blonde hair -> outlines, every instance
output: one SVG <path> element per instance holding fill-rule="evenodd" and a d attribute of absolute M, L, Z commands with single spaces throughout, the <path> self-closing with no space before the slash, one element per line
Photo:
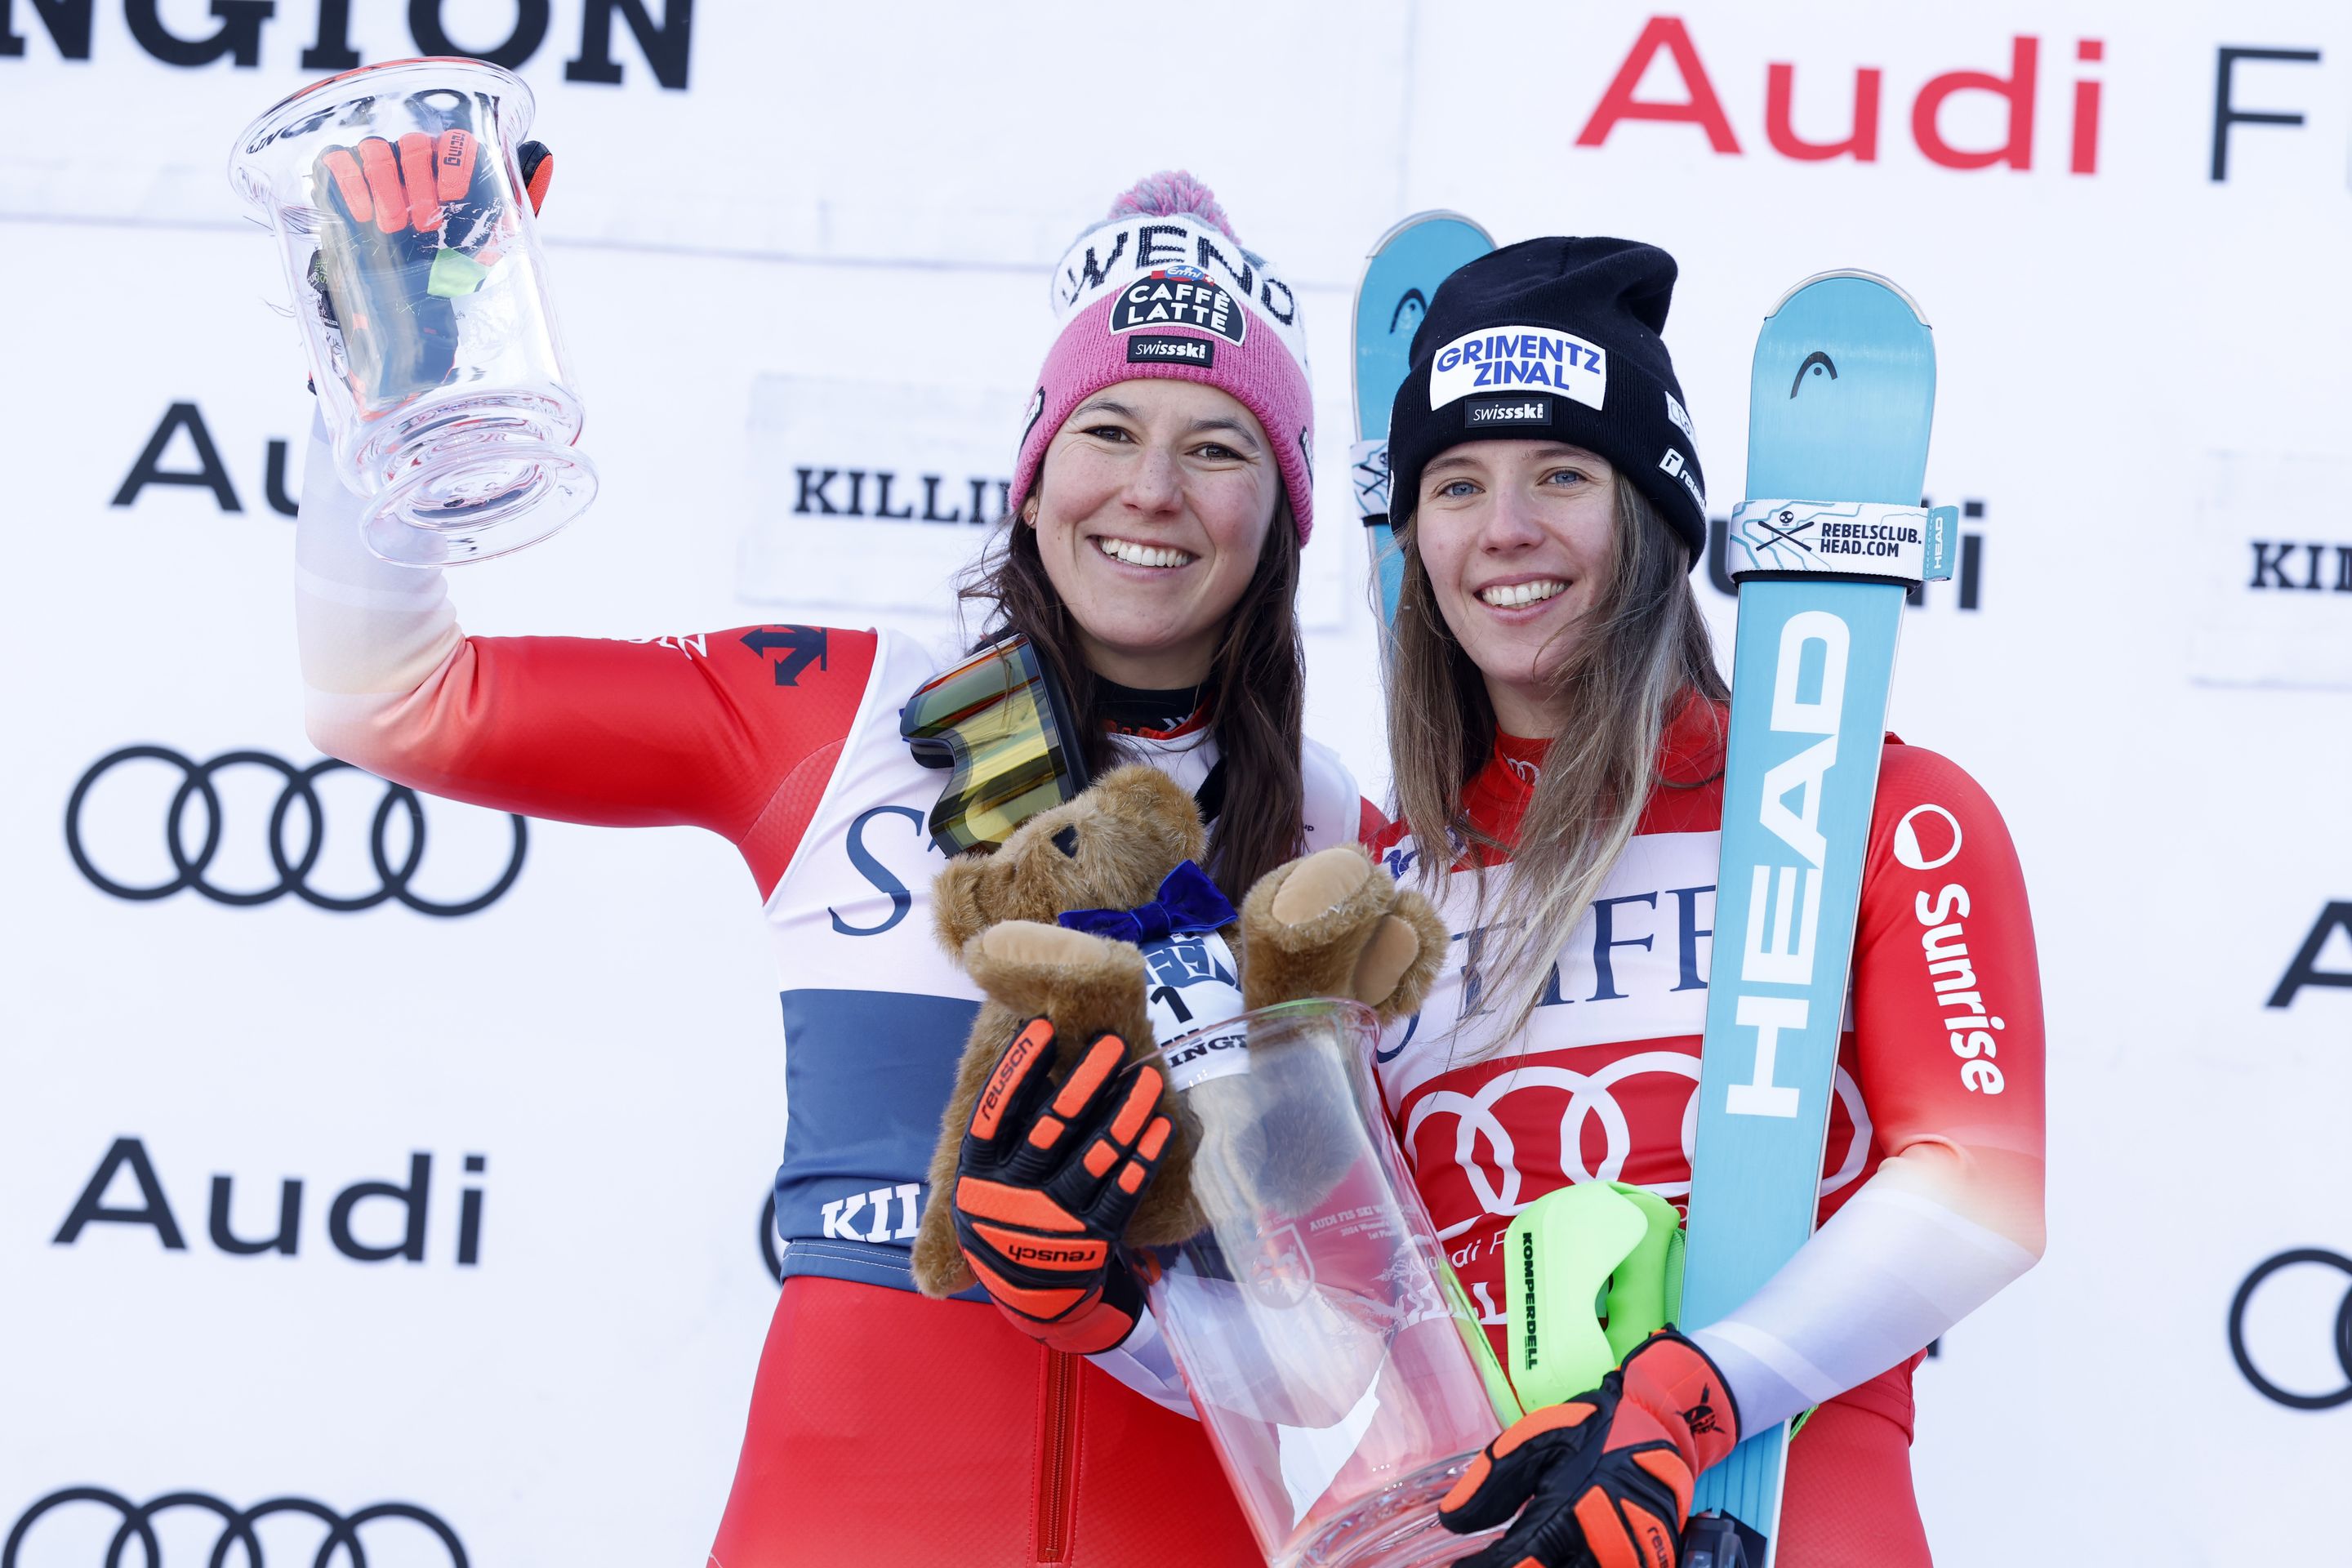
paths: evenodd
<path fill-rule="evenodd" d="M 1515 1040 L 1541 997 L 1554 959 L 1586 914 L 1660 782 L 1658 754 L 1667 724 L 1692 693 L 1715 703 L 1728 700 L 1679 542 L 1630 480 L 1615 477 L 1613 546 L 1608 580 L 1574 626 L 1575 644 L 1551 681 L 1562 724 L 1551 742 L 1515 841 L 1496 840 L 1471 824 L 1463 802 L 1464 786 L 1489 762 L 1497 725 L 1483 677 L 1441 615 L 1408 515 L 1396 532 L 1403 567 L 1388 692 L 1388 731 L 1398 811 L 1423 851 L 1417 871 L 1429 892 L 1454 868 L 1451 845 L 1462 845 L 1475 867 L 1484 850 L 1509 862 L 1496 878 L 1478 868 L 1475 928 L 1491 931 L 1486 990 L 1508 1025 L 1496 1038 Z"/>

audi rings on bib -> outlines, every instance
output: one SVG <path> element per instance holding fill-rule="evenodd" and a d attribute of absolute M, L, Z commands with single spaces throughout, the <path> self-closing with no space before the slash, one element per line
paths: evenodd
<path fill-rule="evenodd" d="M 1557 1167 L 1570 1184 L 1621 1180 L 1636 1142 L 1628 1118 L 1613 1089 L 1617 1082 L 1650 1072 L 1690 1079 L 1692 1092 L 1679 1119 L 1679 1142 L 1685 1162 L 1693 1157 L 1696 1139 L 1699 1058 L 1686 1052 L 1656 1050 L 1628 1055 L 1589 1073 L 1549 1063 L 1521 1064 L 1470 1093 L 1450 1089 L 1432 1089 L 1413 1107 L 1402 1138 L 1409 1149 L 1426 1121 L 1449 1114 L 1458 1118 L 1452 1156 L 1488 1215 L 1517 1215 L 1536 1200 L 1524 1197 L 1517 1145 L 1498 1104 L 1514 1094 L 1565 1090 L 1569 1097 L 1558 1121 Z M 1874 1129 L 1858 1085 L 1843 1066 L 1833 1080 L 1837 1098 L 1846 1110 L 1853 1130 L 1842 1164 L 1822 1177 L 1818 1194 L 1824 1198 L 1857 1180 L 1867 1161 Z M 1588 1167 L 1581 1155 L 1582 1127 L 1588 1119 L 1599 1121 L 1606 1143 L 1598 1165 Z M 1660 1197 L 1678 1203 L 1688 1198 L 1688 1180 L 1643 1184 Z M 1451 1240 L 1485 1221 L 1485 1215 L 1473 1215 L 1436 1233 L 1441 1241 Z M 1490 1180 L 1477 1148 L 1483 1141 L 1502 1184 Z"/>
<path fill-rule="evenodd" d="M 2294 1409 L 2315 1411 L 2330 1409 L 2352 1404 L 2352 1258 L 2325 1248 L 2298 1248 L 2281 1253 L 2263 1261 L 2248 1275 L 2232 1299 L 2228 1318 L 2228 1345 L 2241 1373 L 2257 1391 L 2273 1402 Z M 2271 1382 L 2255 1365 L 2247 1348 L 2244 1331 L 2246 1312 L 2257 1289 L 2273 1274 L 2302 1263 L 2332 1267 L 2347 1276 L 2347 1289 L 2333 1318 L 2333 1350 L 2345 1378 L 2344 1387 L 2320 1394 L 2297 1394 Z"/>
<path fill-rule="evenodd" d="M 424 915 L 451 919 L 477 912 L 501 898 L 518 879 L 527 853 L 526 818 L 511 813 L 511 852 L 503 872 L 483 893 L 459 902 L 436 902 L 411 890 L 425 850 L 425 821 L 416 792 L 389 782 L 371 820 L 368 851 L 380 886 L 355 897 L 339 897 L 315 889 L 307 881 L 324 849 L 325 809 L 314 786 L 320 776 L 352 765 L 329 758 L 300 768 L 268 752 L 247 750 L 227 752 L 202 763 L 165 746 L 142 744 L 123 747 L 101 758 L 83 774 L 68 800 L 65 826 L 68 852 L 89 882 L 112 896 L 132 901 L 157 900 L 191 889 L 216 903 L 236 907 L 259 906 L 291 893 L 315 908 L 335 912 L 357 912 L 394 900 Z M 175 873 L 171 879 L 143 887 L 118 881 L 98 868 L 83 843 L 82 815 L 89 792 L 114 766 L 135 760 L 152 760 L 178 767 L 184 775 L 163 818 L 163 839 Z M 257 766 L 278 773 L 284 784 L 268 817 L 266 846 L 278 881 L 256 889 L 223 889 L 206 877 L 224 838 L 224 811 L 213 777 L 224 769 L 241 765 Z M 405 812 L 410 833 L 406 852 L 396 866 L 388 851 L 388 830 L 395 812 Z M 288 822 L 298 804 L 308 816 L 308 838 L 299 855 L 289 855 L 286 841 Z M 184 831 L 188 811 L 201 801 L 205 823 L 201 843 L 192 855 L 184 845 Z"/>
<path fill-rule="evenodd" d="M 409 1503 L 385 1502 L 364 1507 L 346 1516 L 315 1500 L 288 1495 L 240 1510 L 207 1494 L 191 1491 L 169 1493 L 140 1506 L 114 1491 L 94 1487 L 74 1487 L 58 1490 L 32 1504 L 17 1521 L 0 1547 L 0 1568 L 32 1568 L 29 1562 L 20 1563 L 20 1553 L 33 1527 L 51 1511 L 77 1502 L 102 1503 L 122 1518 L 104 1555 L 92 1559 L 91 1568 L 116 1568 L 136 1561 L 140 1568 L 171 1568 L 153 1522 L 155 1516 L 172 1510 L 200 1509 L 220 1520 L 220 1536 L 203 1561 L 216 1568 L 230 1561 L 233 1548 L 239 1568 L 269 1568 L 256 1525 L 274 1516 L 297 1515 L 323 1523 L 329 1533 L 316 1550 L 299 1552 L 298 1560 L 315 1568 L 327 1568 L 338 1562 L 362 1568 L 368 1560 L 358 1535 L 372 1521 L 386 1519 L 409 1520 L 435 1536 L 445 1549 L 449 1568 L 470 1568 L 467 1554 L 452 1527 L 428 1510 Z M 134 1560 L 128 1550 L 134 1539 L 144 1555 Z"/>

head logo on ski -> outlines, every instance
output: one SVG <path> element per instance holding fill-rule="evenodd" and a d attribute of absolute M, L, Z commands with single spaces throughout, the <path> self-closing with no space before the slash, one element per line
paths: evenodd
<path fill-rule="evenodd" d="M 1826 352 L 1814 351 L 1801 363 L 1790 385 L 1790 398 L 1795 398 L 1808 371 L 1826 369 L 1831 379 L 1838 379 L 1836 365 Z"/>
<path fill-rule="evenodd" d="M 1392 337 L 1402 331 L 1409 336 L 1426 314 L 1427 300 L 1419 287 L 1409 287 L 1404 291 L 1391 314 L 1389 331 Z M 1404 316 L 1409 306 L 1413 313 L 1409 322 Z"/>

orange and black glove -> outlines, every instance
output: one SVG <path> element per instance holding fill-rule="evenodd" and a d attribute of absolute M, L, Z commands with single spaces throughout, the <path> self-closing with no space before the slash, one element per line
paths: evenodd
<path fill-rule="evenodd" d="M 962 1254 L 991 1298 L 1017 1327 L 1054 1348 L 1085 1355 L 1108 1351 L 1125 1340 L 1143 1312 L 1141 1288 L 1117 1255 L 1117 1245 L 1162 1157 L 1171 1130 L 1169 1119 L 1154 1110 L 1164 1079 L 1158 1068 L 1141 1061 L 1124 1066 L 1126 1045 L 1116 1035 L 1097 1035 L 1056 1092 L 1046 1069 L 1056 1055 L 1053 1026 L 1040 1017 L 1023 1025 L 981 1091 L 961 1152 L 952 1219 Z"/>
<path fill-rule="evenodd" d="M 1739 1439 L 1737 1409 L 1719 1372 L 1696 1344 L 1668 1327 L 1637 1346 L 1595 1392 L 1530 1412 L 1487 1447 L 1439 1506 L 1442 1523 L 1459 1534 L 1488 1530 L 1519 1514 L 1514 1528 L 1486 1549 L 1455 1562 L 1461 1568 L 1676 1568 L 1696 1475 L 1728 1454 Z"/>
<path fill-rule="evenodd" d="M 310 275 L 322 317 L 343 341 L 343 370 L 360 400 L 377 409 L 442 384 L 451 371 L 458 344 L 454 299 L 478 290 L 514 234 L 514 224 L 499 172 L 472 132 L 458 125 L 432 135 L 412 132 L 394 142 L 376 136 L 320 154 L 312 184 L 323 215 Z M 542 144 L 526 142 L 519 150 L 519 173 L 535 212 L 552 179 L 552 157 Z"/>

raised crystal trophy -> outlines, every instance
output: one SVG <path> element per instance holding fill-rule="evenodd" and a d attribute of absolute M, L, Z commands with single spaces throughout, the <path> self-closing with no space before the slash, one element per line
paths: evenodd
<path fill-rule="evenodd" d="M 1383 1113 L 1370 1068 L 1379 1032 L 1371 1011 L 1351 1001 L 1313 1000 L 1265 1008 L 1165 1043 L 1160 1058 L 1195 1150 L 1189 1183 L 1204 1226 L 1190 1240 L 1141 1256 L 1150 1308 L 1261 1550 L 1273 1568 L 1427 1568 L 1466 1555 L 1501 1534 L 1452 1535 L 1440 1526 L 1434 1506 L 1517 1411 L 1474 1311 L 1459 1291 Z"/>
<path fill-rule="evenodd" d="M 555 324 L 541 253 L 516 158 L 535 110 L 531 90 L 510 72 L 474 58 L 434 58 L 384 63 L 319 81 L 276 104 L 243 132 L 229 160 L 230 182 L 274 234 L 341 481 L 372 502 L 361 523 L 366 545 L 387 562 L 430 567 L 500 555 L 546 538 L 590 505 L 598 486 L 593 466 L 572 448 L 584 418 Z"/>

